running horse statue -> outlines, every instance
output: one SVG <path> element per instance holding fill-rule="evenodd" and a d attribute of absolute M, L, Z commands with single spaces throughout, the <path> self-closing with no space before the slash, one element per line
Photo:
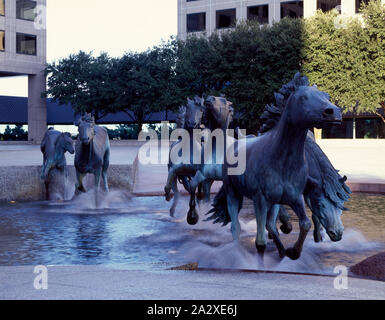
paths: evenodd
<path fill-rule="evenodd" d="M 104 190 L 108 193 L 108 188 L 107 173 L 109 165 L 110 149 L 109 137 L 106 129 L 102 127 L 95 125 L 94 117 L 90 114 L 84 114 L 76 124 L 78 127 L 79 134 L 75 148 L 76 149 L 74 165 L 75 165 L 77 180 L 76 189 L 76 193 L 81 192 L 86 192 L 86 191 L 83 185 L 83 179 L 86 174 L 89 173 L 93 174 L 95 178 L 95 191 L 97 196 L 100 186 L 100 178 L 103 177 L 103 182 Z"/>
<path fill-rule="evenodd" d="M 200 150 L 201 146 L 201 141 L 196 139 L 192 130 L 201 128 L 204 109 L 204 99 L 200 97 L 196 96 L 192 99 L 187 99 L 187 104 L 179 108 L 177 115 L 177 129 L 183 129 L 187 131 L 188 135 L 188 139 L 181 139 L 171 144 L 170 151 L 168 169 L 168 183 L 165 188 L 166 200 L 170 201 L 172 197 L 170 193 L 171 189 L 173 191 L 174 197 L 172 205 L 170 209 L 170 216 L 174 216 L 175 211 L 180 195 L 177 185 L 178 181 L 183 184 L 184 188 L 189 192 L 188 180 L 196 173 L 196 165 L 194 164 L 192 151 L 183 159 L 178 163 L 174 163 L 171 158 L 171 154 L 173 150 L 185 148 L 191 150 L 195 149 Z M 191 211 L 188 216 L 189 223 L 193 224 L 197 222 L 198 220 L 196 212 Z"/>
<path fill-rule="evenodd" d="M 66 160 L 65 155 L 67 151 L 71 154 L 74 154 L 73 140 L 72 139 L 70 133 L 67 132 L 63 133 L 53 129 L 55 128 L 49 128 L 46 132 L 41 143 L 40 149 L 43 154 L 43 163 L 41 171 L 41 179 L 45 182 L 46 199 L 49 200 L 50 196 L 49 187 L 50 181 L 49 177 L 51 170 L 56 169 L 63 174 L 64 180 L 68 179 L 68 173 Z M 64 198 L 65 194 L 65 189 L 62 197 Z M 62 187 L 65 188 L 65 182 Z"/>
<path fill-rule="evenodd" d="M 187 216 L 188 223 L 193 225 L 197 223 L 200 218 L 196 209 L 196 195 L 200 196 L 210 202 L 210 191 L 213 181 L 218 180 L 222 180 L 222 172 L 221 168 L 224 156 L 219 150 L 215 144 L 211 145 L 208 141 L 210 134 L 217 129 L 221 130 L 225 135 L 232 118 L 233 111 L 232 104 L 223 97 L 218 97 L 210 96 L 205 99 L 196 97 L 194 100 L 188 100 L 187 108 L 181 109 L 185 111 L 185 119 L 195 119 L 184 124 L 185 129 L 189 132 L 190 153 L 186 159 L 181 163 L 176 165 L 172 163 L 171 157 L 169 163 L 169 172 L 165 190 L 167 201 L 171 198 L 170 191 L 173 190 L 176 199 L 180 198 L 177 189 L 177 177 L 184 187 L 190 194 L 189 210 Z M 205 157 L 205 150 L 210 150 L 209 158 L 211 164 L 201 164 L 201 160 Z M 199 129 L 203 129 L 197 137 L 193 134 L 192 129 Z M 177 203 L 175 199 L 170 211 L 172 217 Z M 183 142 L 179 141 L 171 146 L 170 154 L 173 149 Z M 194 159 L 194 155 L 198 155 L 199 159 Z M 198 111 L 198 117 L 195 115 Z M 198 187 L 198 193 L 195 192 Z M 183 127 L 179 124 L 178 127 Z"/>
<path fill-rule="evenodd" d="M 238 241 L 240 233 L 238 214 L 245 196 L 253 200 L 257 226 L 256 246 L 262 264 L 266 243 L 265 226 L 272 236 L 282 259 L 285 255 L 294 260 L 300 257 L 304 241 L 311 226 L 310 222 L 306 215 L 303 195 L 309 180 L 309 170 L 305 156 L 305 145 L 308 129 L 315 127 L 320 128 L 329 124 L 340 124 L 342 120 L 341 110 L 330 102 L 327 94 L 318 90 L 316 86 L 309 86 L 307 78 L 301 77 L 298 72 L 291 83 L 294 89 L 287 100 L 281 116 L 276 126 L 261 136 L 246 139 L 246 145 L 240 147 L 245 148 L 246 158 L 246 171 L 241 175 L 227 175 L 228 166 L 225 161 L 222 172 L 224 184 L 218 196 L 222 197 L 222 203 L 226 203 L 226 208 L 231 220 L 231 229 L 234 241 Z M 280 240 L 276 225 L 280 205 L 289 205 L 298 217 L 300 229 L 299 237 L 293 247 L 285 249 Z M 238 148 L 237 141 L 234 146 Z"/>

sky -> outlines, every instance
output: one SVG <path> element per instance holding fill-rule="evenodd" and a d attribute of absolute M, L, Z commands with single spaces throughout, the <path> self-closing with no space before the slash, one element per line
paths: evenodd
<path fill-rule="evenodd" d="M 108 53 L 112 56 L 120 56 L 127 51 L 142 51 L 167 39 L 172 35 L 177 35 L 177 0 L 47 0 L 47 62 L 52 62 L 67 56 L 72 53 L 76 53 L 80 50 L 87 51 L 93 51 L 96 55 L 103 51 Z M 14 77 L 0 79 L 0 95 L 27 96 L 27 77 Z"/>

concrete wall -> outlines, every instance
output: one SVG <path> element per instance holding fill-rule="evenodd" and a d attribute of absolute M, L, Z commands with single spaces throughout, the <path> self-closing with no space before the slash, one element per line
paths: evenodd
<path fill-rule="evenodd" d="M 16 0 L 5 0 L 5 16 L 0 16 L 0 30 L 5 30 L 5 51 L 0 53 L 0 76 L 24 75 L 28 75 L 28 112 L 29 140 L 38 144 L 42 139 L 47 126 L 46 111 L 46 100 L 41 98 L 41 92 L 46 90 L 46 81 L 43 72 L 46 61 L 46 19 L 45 12 L 46 0 L 37 0 L 37 12 L 38 18 L 34 21 L 21 20 L 16 18 Z M 32 55 L 20 54 L 16 53 L 16 33 L 20 33 L 36 35 L 37 39 L 37 55 Z"/>
<path fill-rule="evenodd" d="M 41 166 L 9 166 L 7 167 L 0 167 L 0 202 L 18 201 L 34 201 L 45 200 L 45 188 L 44 184 L 40 179 L 40 174 Z M 133 189 L 134 175 L 133 165 L 110 165 L 108 173 L 109 188 L 123 190 L 131 193 Z M 52 195 L 59 194 L 60 198 L 55 198 L 52 200 L 68 200 L 72 198 L 75 190 L 76 175 L 74 166 L 68 166 L 69 170 L 69 177 L 67 186 L 64 185 L 64 177 L 56 172 L 50 172 L 50 178 L 52 182 L 50 189 Z M 94 187 L 94 180 L 93 175 L 87 175 L 84 181 L 85 186 L 88 191 Z"/>

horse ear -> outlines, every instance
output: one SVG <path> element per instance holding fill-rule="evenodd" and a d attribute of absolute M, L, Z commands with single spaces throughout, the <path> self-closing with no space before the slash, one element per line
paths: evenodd
<path fill-rule="evenodd" d="M 74 124 L 75 126 L 79 126 L 81 121 L 81 117 L 82 118 L 80 115 L 79 117 L 75 118 Z"/>
<path fill-rule="evenodd" d="M 71 134 L 68 132 L 63 133 L 67 136 L 67 137 L 72 138 Z"/>

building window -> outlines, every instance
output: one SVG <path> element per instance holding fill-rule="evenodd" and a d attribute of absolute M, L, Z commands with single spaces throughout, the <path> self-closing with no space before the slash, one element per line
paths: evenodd
<path fill-rule="evenodd" d="M 281 18 L 288 17 L 296 18 L 297 17 L 303 17 L 303 1 L 288 1 L 286 2 L 282 2 L 281 5 Z"/>
<path fill-rule="evenodd" d="M 233 9 L 229 9 L 216 11 L 216 28 L 218 29 L 229 28 L 235 26 L 236 16 L 236 10 L 235 8 Z"/>
<path fill-rule="evenodd" d="M 356 0 L 356 13 L 359 13 L 361 6 L 363 3 L 367 4 L 371 1 L 369 0 Z"/>
<path fill-rule="evenodd" d="M 22 19 L 32 21 L 36 20 L 35 19 L 35 15 L 36 1 L 24 0 L 17 0 L 16 3 L 16 15 L 17 19 Z"/>
<path fill-rule="evenodd" d="M 198 32 L 206 30 L 206 13 L 205 12 L 201 13 L 187 14 L 187 32 Z"/>
<path fill-rule="evenodd" d="M 247 8 L 247 19 L 250 20 L 255 20 L 259 22 L 261 24 L 267 24 L 269 21 L 269 6 L 267 5 L 261 5 L 257 6 L 252 6 Z"/>
<path fill-rule="evenodd" d="M 35 55 L 36 55 L 37 51 L 37 38 L 35 35 L 31 35 L 18 33 L 16 35 L 16 52 L 20 54 Z"/>
<path fill-rule="evenodd" d="M 5 51 L 5 31 L 0 30 L 0 51 Z"/>
<path fill-rule="evenodd" d="M 381 138 L 385 138 L 385 126 L 381 119 L 377 118 L 356 118 L 356 138 L 361 139 L 368 139 L 372 138 L 376 139 Z"/>
<path fill-rule="evenodd" d="M 5 14 L 5 0 L 0 0 L 0 15 L 4 16 Z"/>
<path fill-rule="evenodd" d="M 335 9 L 341 13 L 341 0 L 317 0 L 317 9 L 321 9 L 324 12 L 331 11 L 329 10 Z"/>

